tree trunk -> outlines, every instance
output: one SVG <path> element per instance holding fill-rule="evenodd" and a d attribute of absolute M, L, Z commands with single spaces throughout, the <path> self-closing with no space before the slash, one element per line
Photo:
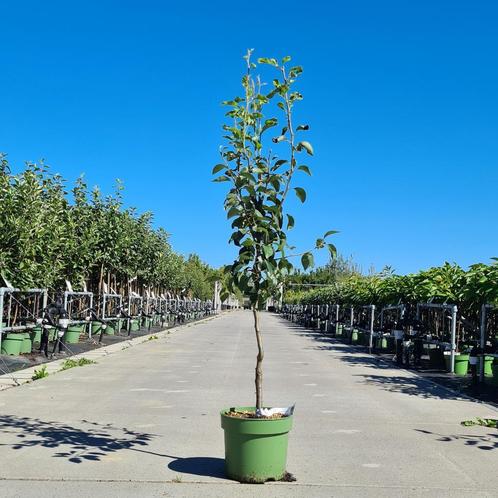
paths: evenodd
<path fill-rule="evenodd" d="M 253 307 L 254 325 L 255 332 L 257 341 L 258 351 L 255 373 L 256 401 L 256 408 L 258 409 L 262 408 L 263 402 L 262 384 L 263 380 L 263 376 L 262 363 L 264 358 L 264 354 L 261 334 L 259 326 L 259 313 L 256 307 Z"/>

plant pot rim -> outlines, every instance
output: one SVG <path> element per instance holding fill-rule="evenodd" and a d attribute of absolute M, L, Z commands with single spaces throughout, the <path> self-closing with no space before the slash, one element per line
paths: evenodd
<path fill-rule="evenodd" d="M 281 418 L 274 419 L 262 418 L 244 418 L 232 417 L 227 414 L 230 410 L 230 408 L 226 408 L 220 411 L 221 419 L 221 425 L 223 429 L 235 432 L 247 434 L 267 435 L 272 434 L 281 434 L 289 432 L 293 424 L 293 415 Z M 235 410 L 255 410 L 255 406 L 236 406 Z"/>

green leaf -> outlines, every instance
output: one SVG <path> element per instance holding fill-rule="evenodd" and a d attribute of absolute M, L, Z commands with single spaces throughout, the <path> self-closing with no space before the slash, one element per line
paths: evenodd
<path fill-rule="evenodd" d="M 240 211 L 238 207 L 234 206 L 235 207 L 230 208 L 227 213 L 227 219 L 230 219 L 231 217 L 239 215 Z"/>
<path fill-rule="evenodd" d="M 212 171 L 212 173 L 213 175 L 226 168 L 227 166 L 224 164 L 219 164 L 215 165 Z"/>
<path fill-rule="evenodd" d="M 263 253 L 265 257 L 266 258 L 270 258 L 272 257 L 274 253 L 273 248 L 271 245 L 263 245 Z"/>
<path fill-rule="evenodd" d="M 306 193 L 304 189 L 300 187 L 295 187 L 294 189 L 298 198 L 300 199 L 302 203 L 304 203 L 306 199 Z"/>
<path fill-rule="evenodd" d="M 330 230 L 326 232 L 323 237 L 326 238 L 331 235 L 338 233 L 341 233 L 338 231 L 334 230 Z"/>
<path fill-rule="evenodd" d="M 307 125 L 298 125 L 296 129 L 298 131 L 305 131 L 309 130 L 309 125 L 305 124 Z"/>
<path fill-rule="evenodd" d="M 327 244 L 327 245 L 331 258 L 334 259 L 337 257 L 337 251 L 336 247 L 332 244 Z"/>
<path fill-rule="evenodd" d="M 289 214 L 287 214 L 287 218 L 288 220 L 287 225 L 287 229 L 292 229 L 294 227 L 295 221 L 293 216 Z"/>
<path fill-rule="evenodd" d="M 310 176 L 312 176 L 312 175 L 311 171 L 309 167 L 305 165 L 300 165 L 297 169 L 303 171 Z"/>
<path fill-rule="evenodd" d="M 282 63 L 283 64 L 284 64 L 290 61 L 291 60 L 291 56 L 285 56 L 284 58 L 283 56 Z"/>
<path fill-rule="evenodd" d="M 278 67 L 278 63 L 276 59 L 272 58 L 258 58 L 257 60 L 259 64 L 268 64 L 273 66 Z"/>
<path fill-rule="evenodd" d="M 262 128 L 262 132 L 266 131 L 268 129 L 277 125 L 278 123 L 277 119 L 275 118 L 271 118 L 266 120 Z"/>
<path fill-rule="evenodd" d="M 302 255 L 301 260 L 302 265 L 304 270 L 306 270 L 314 265 L 314 258 L 312 253 L 311 252 L 307 252 Z"/>
<path fill-rule="evenodd" d="M 302 141 L 300 142 L 299 142 L 296 148 L 299 152 L 300 151 L 304 148 L 309 155 L 313 155 L 314 154 L 312 146 L 308 141 Z"/>
<path fill-rule="evenodd" d="M 221 176 L 216 178 L 211 181 L 216 182 L 225 182 L 230 181 L 230 178 L 228 176 L 224 175 Z"/>

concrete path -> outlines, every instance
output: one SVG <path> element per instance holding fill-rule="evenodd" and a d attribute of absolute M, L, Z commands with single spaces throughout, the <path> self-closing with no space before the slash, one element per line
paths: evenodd
<path fill-rule="evenodd" d="M 285 406 L 296 401 L 295 425 L 290 438 L 288 469 L 297 479 L 296 483 L 271 483 L 264 485 L 242 485 L 223 478 L 223 438 L 218 411 L 224 407 L 252 404 L 255 345 L 250 312 L 235 312 L 181 330 L 101 359 L 95 364 L 69 370 L 0 393 L 0 496 L 5 497 L 208 497 L 309 497 L 498 496 L 498 431 L 481 427 L 461 427 L 460 422 L 477 416 L 498 418 L 498 413 L 492 407 L 466 400 L 411 373 L 394 368 L 354 349 L 291 325 L 279 317 L 265 313 L 262 321 L 266 351 L 265 368 L 265 400 L 268 405 Z"/>

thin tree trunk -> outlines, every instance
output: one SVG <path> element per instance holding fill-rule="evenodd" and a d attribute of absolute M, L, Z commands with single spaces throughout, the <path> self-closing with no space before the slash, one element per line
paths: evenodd
<path fill-rule="evenodd" d="M 255 332 L 257 341 L 258 351 L 255 373 L 256 401 L 256 408 L 258 409 L 262 408 L 263 402 L 263 395 L 262 391 L 263 377 L 262 363 L 264 358 L 264 354 L 261 333 L 259 323 L 259 313 L 255 306 L 253 307 L 254 325 Z"/>

